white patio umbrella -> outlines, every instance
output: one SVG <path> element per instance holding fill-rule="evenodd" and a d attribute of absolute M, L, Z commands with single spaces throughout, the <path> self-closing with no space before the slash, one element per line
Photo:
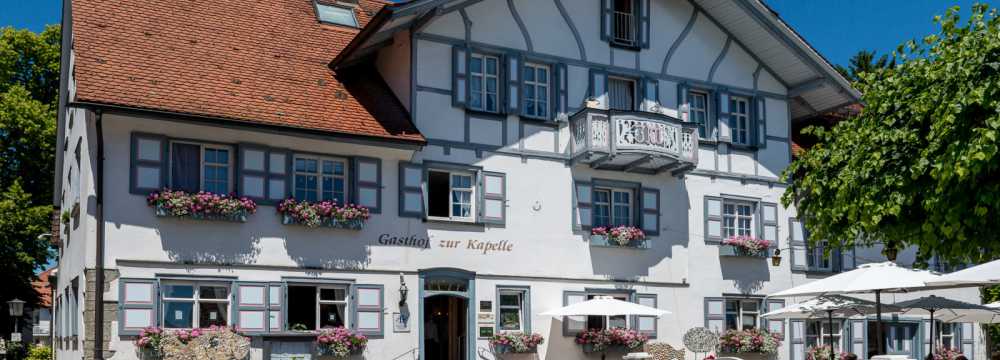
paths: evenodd
<path fill-rule="evenodd" d="M 994 260 L 994 261 L 979 265 L 955 272 L 943 275 L 933 281 L 928 282 L 928 286 L 952 286 L 965 285 L 974 286 L 983 285 L 1000 284 L 1000 260 Z"/>
<path fill-rule="evenodd" d="M 1000 323 L 1000 302 L 994 302 L 983 306 L 994 311 L 992 312 L 976 312 L 956 311 L 955 316 L 945 317 L 941 318 L 942 322 L 952 323 L 969 322 L 987 324 L 995 324 Z"/>
<path fill-rule="evenodd" d="M 864 264 L 855 269 L 817 280 L 770 295 L 772 297 L 815 296 L 833 294 L 874 293 L 876 311 L 878 347 L 880 353 L 884 352 L 884 344 L 882 324 L 881 293 L 890 293 L 905 292 L 928 287 L 926 283 L 937 279 L 939 275 L 929 271 L 912 269 L 898 266 L 893 261 L 878 263 Z"/>
<path fill-rule="evenodd" d="M 652 316 L 659 317 L 671 313 L 671 312 L 634 303 L 623 301 L 606 296 L 598 296 L 593 299 L 544 312 L 540 315 L 556 317 L 571 316 Z"/>
<path fill-rule="evenodd" d="M 864 315 L 875 313 L 878 307 L 876 303 L 866 300 L 838 295 L 824 295 L 763 314 L 762 317 L 772 319 L 816 319 L 826 317 L 828 321 L 829 332 L 833 334 L 833 318 L 835 314 L 839 317 L 849 317 L 857 315 Z M 834 359 L 834 347 L 831 336 L 830 351 L 830 359 Z M 897 308 L 887 305 L 885 311 L 899 310 Z"/>
<path fill-rule="evenodd" d="M 969 316 L 983 317 L 994 316 L 1000 316 L 1000 314 L 993 309 L 982 305 L 969 303 L 933 295 L 900 302 L 897 302 L 894 306 L 901 309 L 898 313 L 907 314 L 929 315 L 930 321 L 931 342 L 929 345 L 929 353 L 933 353 L 933 346 L 936 342 L 934 327 L 935 314 L 937 313 L 939 318 L 954 319 Z"/>

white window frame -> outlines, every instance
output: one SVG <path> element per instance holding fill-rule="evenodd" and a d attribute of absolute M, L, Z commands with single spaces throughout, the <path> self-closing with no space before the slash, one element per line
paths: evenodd
<path fill-rule="evenodd" d="M 500 331 L 507 331 L 522 332 L 525 330 L 524 315 L 524 301 L 525 293 L 523 290 L 505 289 L 500 289 L 497 300 L 498 312 L 498 316 L 497 321 Z M 518 329 L 504 329 L 502 322 L 503 309 L 513 309 L 517 311 L 518 317 Z M 499 297 L 503 296 L 516 296 L 517 300 L 517 305 L 504 305 Z"/>
<path fill-rule="evenodd" d="M 962 344 L 954 344 L 955 336 L 955 328 L 952 323 L 944 323 L 939 320 L 935 320 L 934 328 L 937 334 L 936 338 L 938 343 L 933 345 L 936 347 L 946 344 L 949 344 L 949 347 L 957 347 Z"/>
<path fill-rule="evenodd" d="M 346 26 L 355 28 L 359 28 L 359 23 L 357 17 L 353 8 L 345 6 L 341 6 L 324 1 L 315 0 L 314 4 L 317 20 L 322 23 L 327 24 Z M 350 13 L 353 23 L 350 24 L 346 23 L 342 23 L 334 21 L 330 21 L 322 18 L 321 13 L 321 7 L 334 8 L 342 10 L 346 10 Z"/>
<path fill-rule="evenodd" d="M 749 329 L 744 329 L 743 316 L 750 315 L 754 316 L 753 329 L 760 329 L 760 323 L 761 307 L 763 306 L 763 302 L 758 299 L 734 298 L 726 298 L 723 303 L 724 317 L 723 319 L 725 330 L 747 330 Z M 730 315 L 736 316 L 736 329 L 730 329 L 728 319 Z M 744 304 L 747 303 L 756 303 L 756 311 L 751 311 L 747 310 Z M 737 305 L 735 310 L 730 310 L 729 305 L 730 303 L 734 303 Z"/>
<path fill-rule="evenodd" d="M 835 332 L 832 334 L 828 333 L 830 324 L 829 320 L 808 320 L 806 326 L 806 344 L 809 346 L 822 346 L 830 344 L 831 337 L 834 341 L 834 348 L 837 353 L 839 353 L 842 346 L 844 325 L 842 321 L 834 320 L 833 323 Z M 811 333 L 814 330 L 818 330 L 817 332 Z"/>
<path fill-rule="evenodd" d="M 552 72 L 550 66 L 543 64 L 529 62 L 524 64 L 524 68 L 532 72 L 534 80 L 528 80 L 522 73 L 522 95 L 524 100 L 522 104 L 523 114 L 528 117 L 543 119 L 547 119 L 551 110 L 551 96 L 550 91 L 552 79 Z M 535 113 L 529 113 L 528 102 L 534 102 L 539 110 Z M 546 80 L 545 82 L 538 81 L 539 73 L 544 71 Z M 538 106 L 540 101 L 538 99 L 541 94 L 545 94 L 544 106 Z M 529 98 L 526 89 L 531 87 L 534 92 L 534 98 Z"/>
<path fill-rule="evenodd" d="M 303 154 L 294 154 L 292 165 L 292 194 L 298 201 L 305 201 L 306 199 L 301 199 L 297 197 L 299 191 L 297 179 L 300 176 L 315 176 L 317 181 L 315 193 L 316 197 L 316 202 L 323 201 L 323 194 L 328 190 L 323 188 L 323 179 L 328 178 L 339 179 L 343 180 L 344 187 L 343 192 L 343 201 L 337 203 L 342 204 L 350 201 L 348 176 L 350 163 L 347 159 L 338 157 Z M 343 166 L 343 174 L 327 174 L 323 173 L 323 161 L 341 162 Z M 304 171 L 299 171 L 297 167 L 297 162 L 299 159 L 316 161 L 317 165 L 315 173 Z M 329 192 L 333 193 L 334 189 L 329 189 Z"/>
<path fill-rule="evenodd" d="M 232 297 L 232 288 L 231 284 L 223 282 L 178 281 L 165 281 L 161 283 L 161 287 L 180 285 L 181 286 L 193 286 L 193 291 L 192 298 L 173 298 L 167 297 L 165 291 L 161 292 L 160 297 L 160 323 L 164 329 L 168 329 L 165 321 L 168 315 L 166 310 L 167 302 L 178 303 L 193 303 L 191 318 L 191 328 L 168 328 L 171 329 L 193 329 L 205 327 L 200 325 L 200 305 L 203 303 L 225 303 L 226 315 L 225 322 L 226 326 L 232 326 L 232 311 L 233 307 L 230 300 Z M 227 296 L 221 299 L 201 299 L 201 286 L 212 287 L 222 287 L 227 289 Z"/>
<path fill-rule="evenodd" d="M 231 146 L 222 144 L 197 142 L 193 141 L 171 140 L 168 147 L 167 172 L 169 181 L 168 184 L 172 187 L 174 182 L 173 175 L 173 144 L 179 144 L 194 145 L 199 146 L 199 191 L 205 191 L 206 187 L 206 166 L 219 167 L 223 166 L 214 164 L 207 165 L 205 159 L 205 152 L 206 148 L 217 150 L 226 150 L 228 153 L 227 163 L 225 166 L 228 174 L 226 192 L 219 195 L 226 195 L 233 192 L 235 179 L 234 165 L 235 149 Z"/>
<path fill-rule="evenodd" d="M 709 94 L 703 91 L 693 90 L 689 90 L 687 96 L 687 101 L 689 109 L 689 121 L 697 124 L 699 128 L 699 133 L 702 139 L 709 137 L 708 127 L 709 111 Z M 703 107 L 697 107 L 696 108 L 694 98 L 699 97 L 703 100 Z M 696 114 L 701 114 L 701 122 L 696 120 Z"/>
<path fill-rule="evenodd" d="M 500 112 L 500 76 L 502 64 L 499 56 L 480 53 L 472 53 L 469 66 L 469 85 L 470 87 L 468 104 L 470 108 L 481 111 L 495 113 Z M 492 74 L 487 72 L 487 64 L 488 60 L 494 60 L 496 64 L 495 68 L 497 72 Z M 471 63 L 474 59 L 481 61 L 480 72 L 474 72 Z M 488 91 L 487 81 L 493 79 L 497 85 L 492 93 Z M 494 97 L 493 105 L 494 109 L 487 108 L 487 98 L 490 94 Z M 480 98 L 479 107 L 473 106 L 474 93 L 479 93 Z M 480 85 L 479 89 L 472 88 L 473 78 L 480 78 Z"/>
<path fill-rule="evenodd" d="M 611 318 L 625 318 L 625 326 L 622 328 L 629 329 L 632 327 L 632 316 L 596 316 L 592 315 L 586 317 L 588 325 L 589 327 L 589 319 L 592 317 L 600 317 L 604 318 L 603 322 L 604 329 L 608 329 L 611 322 Z M 625 293 L 586 293 L 586 300 L 591 300 L 597 297 L 604 296 L 609 296 L 622 301 L 630 302 L 630 295 Z"/>
<path fill-rule="evenodd" d="M 343 327 L 349 327 L 351 323 L 350 322 L 351 309 L 350 304 L 351 298 L 350 287 L 347 285 L 318 285 L 315 292 L 316 296 L 315 307 L 315 319 L 314 330 L 322 330 L 321 325 L 322 321 L 321 316 L 321 305 L 344 305 L 344 322 Z M 344 300 L 323 300 L 321 294 L 323 289 L 343 290 L 345 295 Z M 310 285 L 302 285 L 306 287 Z"/>
<path fill-rule="evenodd" d="M 735 236 L 745 235 L 750 236 L 756 236 L 756 227 L 757 203 L 752 201 L 724 199 L 722 205 L 722 235 L 723 239 Z M 749 228 L 745 229 L 747 233 L 740 233 L 744 229 L 740 224 L 740 220 L 749 220 Z M 740 214 L 739 207 L 749 207 L 749 216 Z M 734 214 L 726 211 L 731 205 L 734 210 Z M 729 225 L 730 220 L 732 220 L 732 225 Z"/>
<path fill-rule="evenodd" d="M 432 216 L 428 216 L 428 219 L 460 222 L 474 222 L 476 218 L 477 202 L 477 191 L 476 174 L 473 172 L 436 169 L 429 169 L 428 172 L 443 173 L 448 174 L 448 211 L 449 217 Z M 470 200 L 469 205 L 470 209 L 468 217 L 457 216 L 454 212 L 454 207 L 456 203 L 453 196 L 456 191 L 461 192 L 469 193 Z M 465 176 L 470 178 L 470 187 L 466 188 L 456 188 L 454 182 L 454 176 Z"/>
<path fill-rule="evenodd" d="M 621 111 L 636 111 L 636 103 L 638 95 L 638 82 L 636 79 L 632 78 L 617 76 L 608 76 L 607 80 L 608 102 L 609 108 Z M 612 81 L 622 81 L 631 84 L 631 98 L 627 109 L 615 109 L 612 103 L 615 97 L 612 93 L 613 86 L 611 85 Z"/>
<path fill-rule="evenodd" d="M 636 221 L 634 211 L 636 198 L 633 189 L 606 187 L 594 187 L 592 196 L 593 218 L 592 222 L 594 227 L 605 226 L 614 227 L 618 222 L 615 213 L 615 209 L 624 205 L 614 199 L 616 194 L 627 194 L 629 201 L 626 207 L 628 212 L 628 221 L 624 224 L 628 226 L 635 226 Z M 609 220 L 607 225 L 597 223 L 598 212 L 599 207 L 607 207 Z M 608 202 L 598 201 L 596 194 L 600 192 L 608 194 Z"/>
<path fill-rule="evenodd" d="M 730 99 L 730 116 L 732 119 L 731 139 L 734 144 L 743 145 L 750 145 L 752 140 L 751 135 L 750 103 L 749 99 L 745 97 L 733 96 Z M 739 104 L 744 105 L 745 112 L 739 112 Z"/>
<path fill-rule="evenodd" d="M 807 269 L 811 271 L 833 271 L 833 254 L 824 255 L 824 251 L 829 245 L 827 241 L 821 241 L 813 245 L 807 245 L 807 249 L 806 253 L 807 259 Z"/>

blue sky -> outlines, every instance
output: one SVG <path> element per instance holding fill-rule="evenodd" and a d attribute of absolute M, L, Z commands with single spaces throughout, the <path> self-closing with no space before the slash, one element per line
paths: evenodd
<path fill-rule="evenodd" d="M 833 63 L 845 65 L 851 56 L 861 49 L 876 50 L 881 54 L 892 51 L 899 44 L 909 39 L 918 38 L 937 31 L 937 26 L 931 21 L 934 15 L 943 13 L 948 6 L 961 5 L 964 14 L 968 14 L 968 9 L 975 1 L 969 0 L 764 0 L 775 10 L 818 50 Z M 58 0 L 0 0 L 0 26 L 11 26 L 39 31 L 47 24 L 59 23 L 62 3 Z M 1000 0 L 983 1 L 994 6 L 1000 6 Z"/>

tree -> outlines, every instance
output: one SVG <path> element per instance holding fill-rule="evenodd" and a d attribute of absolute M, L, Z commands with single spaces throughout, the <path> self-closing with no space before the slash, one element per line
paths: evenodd
<path fill-rule="evenodd" d="M 852 82 L 862 81 L 862 74 L 869 73 L 873 73 L 883 69 L 890 68 L 895 66 L 895 59 L 890 59 L 888 54 L 884 54 L 876 59 L 876 51 L 861 50 L 850 59 L 847 67 L 838 64 L 834 67 L 839 73 Z"/>
<path fill-rule="evenodd" d="M 897 66 L 860 73 L 861 81 L 856 82 L 866 105 L 862 113 L 829 129 L 815 127 L 805 130 L 821 139 L 819 143 L 793 162 L 782 176 L 791 183 L 782 199 L 786 207 L 794 202 L 813 240 L 822 239 L 838 246 L 870 245 L 880 242 L 895 249 L 915 244 L 921 261 L 937 255 L 948 261 L 979 261 L 1000 257 L 1000 99 L 1000 23 L 995 9 L 979 4 L 972 7 L 971 19 L 960 25 L 956 6 L 935 19 L 941 26 L 940 34 L 927 36 L 920 44 L 912 41 L 897 49 L 893 59 Z"/>
<path fill-rule="evenodd" d="M 47 233 L 51 209 L 51 205 L 37 205 L 31 202 L 31 195 L 25 192 L 17 180 L 0 195 L 0 284 L 3 284 L 3 291 L 0 295 L 0 301 L 5 302 L 15 297 L 25 300 L 29 306 L 37 303 L 37 294 L 29 282 L 35 277 L 34 271 L 44 266 L 51 255 L 48 239 L 39 239 L 37 235 Z M 0 319 L 6 320 L 8 315 L 4 310 L 0 315 Z M 8 320 L 2 323 L 5 329 L 10 323 Z"/>
<path fill-rule="evenodd" d="M 60 65 L 60 25 L 49 25 L 39 34 L 24 29 L 16 30 L 10 27 L 0 28 L 0 92 L 6 92 L 11 86 L 20 85 L 27 89 L 34 99 L 55 106 L 58 100 Z"/>

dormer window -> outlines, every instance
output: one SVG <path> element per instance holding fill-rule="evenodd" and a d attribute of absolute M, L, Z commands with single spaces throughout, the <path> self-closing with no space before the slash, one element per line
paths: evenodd
<path fill-rule="evenodd" d="M 358 28 L 358 22 L 352 7 L 348 5 L 342 5 L 320 1 L 316 1 L 315 5 L 317 17 L 320 22 Z"/>
<path fill-rule="evenodd" d="M 617 44 L 627 46 L 636 46 L 636 11 L 635 0 L 614 0 L 613 21 L 613 36 L 612 41 Z"/>

